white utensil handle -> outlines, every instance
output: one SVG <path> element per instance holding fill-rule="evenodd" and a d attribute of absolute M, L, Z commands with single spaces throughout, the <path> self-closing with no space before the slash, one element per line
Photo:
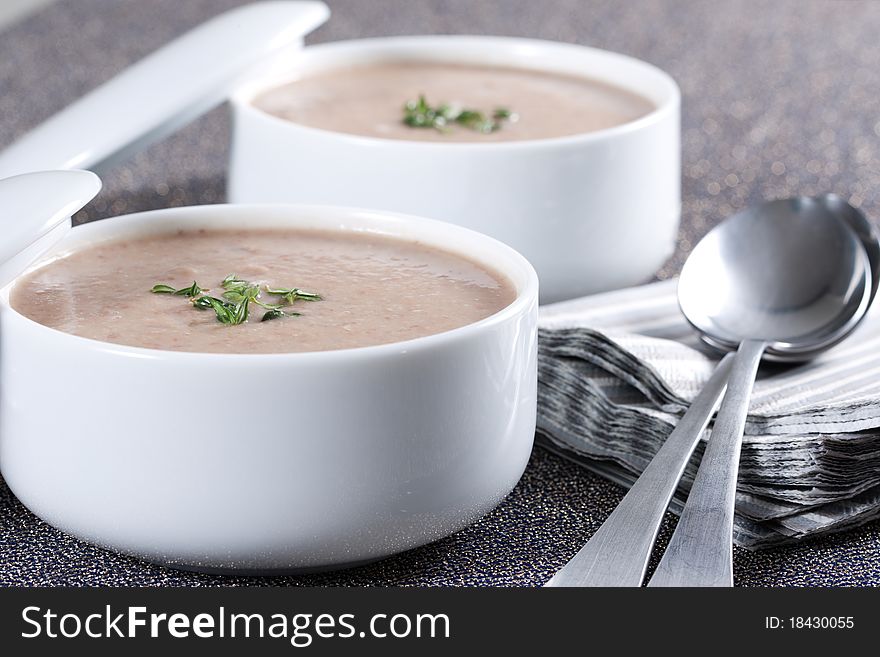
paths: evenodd
<path fill-rule="evenodd" d="M 254 74 L 258 66 L 301 40 L 303 36 L 325 21 L 329 15 L 329 9 L 321 2 L 272 1 L 252 4 L 221 14 L 171 42 L 72 104 L 20 139 L 0 155 L 0 178 L 26 172 L 50 169 L 95 168 L 127 156 L 168 134 L 222 102 L 237 85 Z"/>
<path fill-rule="evenodd" d="M 0 239 L 0 286 L 4 286 L 11 281 L 64 235 L 71 226 L 70 217 L 90 201 L 101 189 L 101 181 L 95 174 L 87 171 L 44 171 L 0 179 L 0 207 L 4 208 L 0 221 L 2 232 Z"/>

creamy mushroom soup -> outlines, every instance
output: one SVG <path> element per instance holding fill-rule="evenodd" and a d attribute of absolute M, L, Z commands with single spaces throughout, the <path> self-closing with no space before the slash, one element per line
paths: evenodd
<path fill-rule="evenodd" d="M 515 298 L 514 286 L 503 276 L 461 256 L 415 242 L 372 234 L 309 230 L 254 229 L 250 230 L 192 230 L 113 241 L 78 250 L 38 267 L 18 280 L 11 291 L 11 305 L 20 313 L 44 325 L 83 337 L 133 346 L 195 352 L 263 353 L 319 351 L 391 343 L 443 332 L 484 319 L 510 304 Z"/>
<path fill-rule="evenodd" d="M 627 123 L 645 115 L 654 109 L 654 105 L 644 97 L 594 79 L 517 68 L 425 62 L 387 62 L 337 69 L 308 76 L 262 93 L 253 103 L 264 111 L 305 126 L 371 137 L 405 140 L 489 142 L 551 138 L 587 133 Z"/>

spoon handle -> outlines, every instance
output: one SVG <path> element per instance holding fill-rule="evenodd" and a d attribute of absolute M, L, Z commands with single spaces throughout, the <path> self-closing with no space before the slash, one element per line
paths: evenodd
<path fill-rule="evenodd" d="M 642 581 L 661 522 L 686 466 L 700 437 L 717 406 L 729 378 L 733 357 L 729 353 L 719 364 L 711 377 L 649 464 L 617 507 L 587 543 L 545 586 L 554 587 L 639 586 Z"/>
<path fill-rule="evenodd" d="M 742 342 L 736 354 L 727 388 L 695 480 L 680 518 L 669 544 L 648 586 L 733 586 L 732 539 L 736 486 L 742 441 L 752 388 L 766 344 L 761 341 L 747 340 Z"/>

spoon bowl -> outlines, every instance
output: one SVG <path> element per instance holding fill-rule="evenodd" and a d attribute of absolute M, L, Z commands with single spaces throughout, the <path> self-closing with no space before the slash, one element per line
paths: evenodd
<path fill-rule="evenodd" d="M 831 195 L 816 198 L 802 197 L 769 202 L 732 216 L 709 233 L 696 247 L 684 265 L 678 287 L 679 303 L 686 318 L 697 329 L 706 343 L 725 351 L 734 350 L 743 339 L 760 340 L 766 344 L 764 359 L 782 361 L 805 361 L 848 336 L 862 318 L 876 290 L 880 268 L 872 266 L 871 257 L 880 258 L 876 234 L 862 214 L 838 198 Z"/>

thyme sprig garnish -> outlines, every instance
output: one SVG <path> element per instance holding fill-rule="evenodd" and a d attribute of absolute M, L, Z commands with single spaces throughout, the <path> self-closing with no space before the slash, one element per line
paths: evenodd
<path fill-rule="evenodd" d="M 289 304 L 293 304 L 297 300 L 310 301 L 318 301 L 322 299 L 319 294 L 306 292 L 298 288 L 271 288 L 267 286 L 266 291 L 267 293 L 280 296 Z"/>
<path fill-rule="evenodd" d="M 209 289 L 200 287 L 194 280 L 190 287 L 178 289 L 166 284 L 156 284 L 151 288 L 151 293 L 184 296 L 188 297 L 194 308 L 200 310 L 213 310 L 218 321 L 227 325 L 238 325 L 248 321 L 252 304 L 261 307 L 267 311 L 262 316 L 261 321 L 267 321 L 284 317 L 302 316 L 299 312 L 283 309 L 298 300 L 311 301 L 318 301 L 323 298 L 317 293 L 306 292 L 298 288 L 274 288 L 266 285 L 261 289 L 260 285 L 240 278 L 234 273 L 226 276 L 221 283 L 222 293 L 220 298 L 205 294 Z M 262 297 L 262 292 L 281 298 L 278 303 L 267 302 Z"/>
<path fill-rule="evenodd" d="M 191 297 L 197 296 L 209 290 L 200 288 L 194 280 L 191 286 L 184 288 L 176 289 L 170 286 L 162 284 L 158 284 L 153 287 L 151 291 L 154 293 L 159 293 L 168 294 Z"/>
<path fill-rule="evenodd" d="M 416 128 L 432 128 L 442 132 L 449 132 L 452 125 L 458 125 L 485 134 L 491 133 L 500 129 L 505 121 L 512 122 L 517 120 L 518 116 L 509 109 L 501 107 L 495 109 L 491 114 L 487 115 L 477 110 L 464 108 L 451 104 L 442 104 L 435 107 L 430 105 L 424 95 L 420 95 L 418 99 L 406 102 L 403 109 L 404 115 L 402 120 L 405 125 Z"/>

